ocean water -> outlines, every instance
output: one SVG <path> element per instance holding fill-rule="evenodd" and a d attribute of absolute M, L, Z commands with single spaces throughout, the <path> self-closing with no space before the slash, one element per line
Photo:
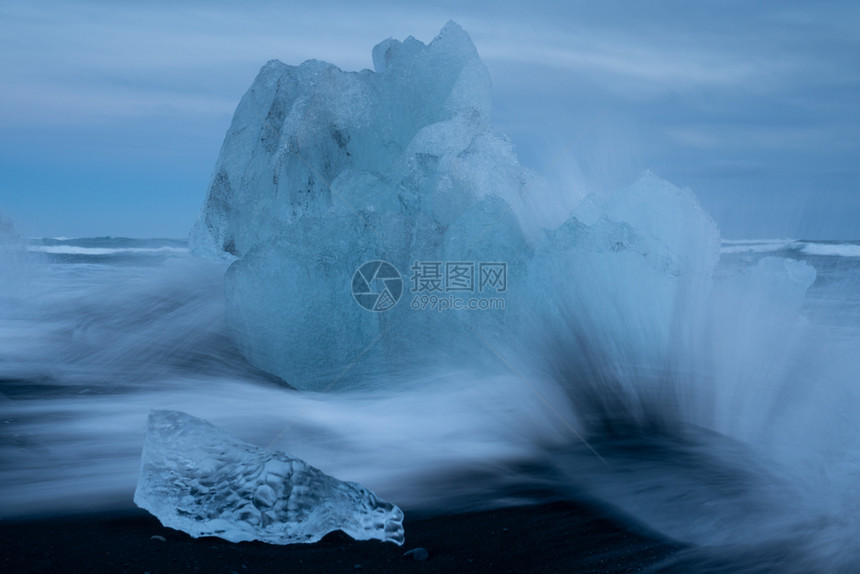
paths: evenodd
<path fill-rule="evenodd" d="M 730 281 L 765 257 L 786 257 L 811 264 L 818 274 L 801 305 L 801 317 L 766 329 L 754 323 L 710 344 L 724 350 L 708 368 L 720 373 L 741 367 L 756 375 L 731 388 L 709 388 L 710 373 L 649 372 L 657 390 L 644 405 L 600 378 L 583 377 L 581 369 L 566 368 L 563 336 L 558 340 L 547 369 L 537 365 L 547 353 L 544 342 L 530 341 L 501 358 L 508 371 L 417 369 L 375 376 L 394 377 L 397 391 L 365 393 L 300 393 L 248 364 L 231 344 L 224 322 L 223 277 L 226 265 L 189 256 L 185 241 L 168 239 L 58 238 L 6 242 L 0 254 L 0 518 L 130 507 L 148 411 L 175 408 L 202 417 L 250 442 L 291 453 L 337 477 L 360 482 L 408 511 L 436 512 L 486 508 L 564 498 L 593 500 L 624 520 L 698 546 L 683 559 L 732 571 L 771 569 L 786 572 L 853 571 L 860 554 L 860 242 L 782 240 L 724 241 L 714 282 Z M 697 397 L 691 399 L 677 382 L 685 377 L 696 380 Z"/>

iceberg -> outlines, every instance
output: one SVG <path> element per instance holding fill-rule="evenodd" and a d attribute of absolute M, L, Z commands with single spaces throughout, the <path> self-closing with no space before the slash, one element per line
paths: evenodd
<path fill-rule="evenodd" d="M 276 237 L 301 220 L 346 212 L 361 220 L 366 213 L 383 213 L 391 216 L 424 214 L 444 226 L 456 220 L 484 197 L 498 195 L 512 199 L 519 193 L 523 171 L 514 158 L 510 143 L 492 134 L 490 123 L 490 76 L 469 36 L 455 23 L 450 21 L 428 46 L 411 37 L 402 43 L 391 38 L 373 48 L 374 71 L 346 72 L 330 64 L 313 60 L 292 67 L 273 59 L 264 66 L 238 106 L 216 163 L 203 210 L 191 233 L 191 247 L 199 253 L 242 258 L 256 245 Z M 397 225 L 377 232 L 381 240 L 394 242 Z"/>
<path fill-rule="evenodd" d="M 411 291 L 387 313 L 370 313 L 356 303 L 349 286 L 355 272 L 367 262 L 382 260 L 396 268 L 408 287 L 415 262 L 505 263 L 508 276 L 520 276 L 531 249 L 512 208 L 530 177 L 517 161 L 509 141 L 493 133 L 490 123 L 490 76 L 468 34 L 451 21 L 432 42 L 386 40 L 373 49 L 374 71 L 347 72 L 315 60 L 293 67 L 274 60 L 265 65 L 238 106 L 217 161 L 202 212 L 190 235 L 192 252 L 233 261 L 226 278 L 227 320 L 233 339 L 248 361 L 300 389 L 322 390 L 351 383 L 343 374 L 360 358 L 362 368 L 376 373 L 397 361 L 424 352 L 451 360 L 473 360 L 477 349 L 462 342 L 470 329 L 489 337 L 504 330 L 503 313 L 413 313 Z"/>
<path fill-rule="evenodd" d="M 193 537 L 214 536 L 234 542 L 256 540 L 276 544 L 309 543 L 318 541 L 329 532 L 340 530 L 358 540 L 376 539 L 402 545 L 404 540 L 403 513 L 398 507 L 381 499 L 359 484 L 340 481 L 298 459 L 281 452 L 270 452 L 241 441 L 206 421 L 181 412 L 160 410 L 150 413 L 138 484 L 134 497 L 135 504 L 156 516 L 165 526 L 186 532 Z"/>
<path fill-rule="evenodd" d="M 404 369 L 442 364 L 456 369 L 501 370 L 497 349 L 516 355 L 526 341 L 545 341 L 560 335 L 567 346 L 558 353 L 576 356 L 581 379 L 621 385 L 640 402 L 663 393 L 655 389 L 667 373 L 713 372 L 711 333 L 728 329 L 708 310 L 723 302 L 711 279 L 720 255 L 719 229 L 690 192 L 647 172 L 628 189 L 592 194 L 572 204 L 567 191 L 540 188 L 539 177 L 519 165 L 510 142 L 491 130 L 489 75 L 467 33 L 450 21 L 432 42 L 386 40 L 373 49 L 374 71 L 348 72 L 315 60 L 294 67 L 275 61 L 266 64 L 238 106 L 215 167 L 205 203 L 189 239 L 193 253 L 230 260 L 225 283 L 226 315 L 231 337 L 247 361 L 301 390 L 354 390 L 391 384 Z M 473 274 L 470 293 L 449 293 L 437 282 L 434 289 L 422 289 L 424 264 L 448 271 L 449 263 Z M 449 297 L 464 296 L 487 306 L 472 310 L 454 310 Z M 481 290 L 482 266 L 505 279 Z M 450 312 L 426 312 L 427 303 L 448 303 Z M 385 267 L 386 277 L 361 275 L 358 271 Z M 806 279 L 787 289 L 801 297 L 809 283 Z M 773 272 L 775 286 L 790 279 Z"/>

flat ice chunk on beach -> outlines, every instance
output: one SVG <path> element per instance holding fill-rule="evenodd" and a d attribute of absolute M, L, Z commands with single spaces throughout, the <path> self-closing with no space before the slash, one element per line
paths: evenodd
<path fill-rule="evenodd" d="M 340 481 L 298 459 L 281 452 L 271 452 L 239 440 L 206 421 L 178 411 L 159 410 L 150 413 L 142 457 L 142 463 L 134 502 L 157 517 L 164 525 L 187 533 L 193 537 L 215 536 L 234 542 L 257 540 L 274 544 L 309 543 L 318 541 L 329 532 L 340 530 L 358 540 L 376 539 L 401 545 L 404 540 L 403 513 L 397 506 L 380 499 L 372 492 L 356 483 Z"/>

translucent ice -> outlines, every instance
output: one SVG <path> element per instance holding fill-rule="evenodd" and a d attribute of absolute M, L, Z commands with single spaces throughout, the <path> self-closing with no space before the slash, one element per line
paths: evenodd
<path fill-rule="evenodd" d="M 508 143 L 492 134 L 489 121 L 491 91 L 489 75 L 467 33 L 451 21 L 428 46 L 411 37 L 402 42 L 390 39 L 373 48 L 374 71 L 346 72 L 330 64 L 314 60 L 293 67 L 274 60 L 264 66 L 236 110 L 213 173 L 206 202 L 191 235 L 191 247 L 198 252 L 244 257 L 255 244 L 273 238 L 302 217 L 327 217 L 340 210 L 350 213 L 380 212 L 395 215 L 426 213 L 445 225 L 489 193 L 514 198 L 519 190 L 521 170 L 514 159 Z M 486 158 L 477 174 L 475 158 Z"/>
<path fill-rule="evenodd" d="M 206 202 L 190 237 L 193 251 L 234 260 L 226 275 L 226 315 L 232 339 L 249 362 L 300 389 L 319 391 L 388 384 L 381 374 L 404 366 L 445 365 L 473 369 L 500 368 L 495 349 L 520 349 L 524 340 L 540 340 L 548 327 L 574 335 L 581 362 L 598 364 L 604 378 L 620 381 L 646 395 L 666 371 L 689 372 L 707 362 L 714 346 L 706 340 L 714 326 L 707 309 L 714 304 L 711 275 L 719 258 L 720 232 L 693 195 L 647 172 L 636 184 L 615 193 L 594 194 L 572 204 L 567 190 L 540 190 L 538 178 L 520 166 L 509 142 L 491 131 L 489 75 L 467 33 L 450 22 L 432 42 L 386 40 L 373 49 L 374 71 L 348 72 L 314 60 L 295 67 L 273 61 L 266 64 L 238 106 L 215 167 Z M 413 282 L 415 262 L 503 263 L 506 267 L 504 305 L 485 312 L 422 312 L 422 295 Z M 402 301 L 382 312 L 370 312 L 358 304 L 350 288 L 353 274 L 369 261 L 386 260 L 402 274 Z M 498 292 L 470 292 L 487 300 Z"/>
<path fill-rule="evenodd" d="M 299 460 L 281 452 L 270 452 L 239 440 L 205 421 L 177 411 L 153 411 L 149 418 L 138 485 L 134 498 L 135 503 L 153 514 L 166 526 L 183 531 L 194 537 L 215 536 L 234 542 L 256 540 L 277 544 L 316 542 L 331 531 L 340 530 L 359 540 L 375 539 L 403 544 L 402 511 L 356 483 L 342 482 Z"/>
<path fill-rule="evenodd" d="M 472 359 L 476 352 L 472 329 L 486 337 L 502 331 L 502 313 L 423 313 L 410 311 L 410 292 L 390 313 L 370 313 L 355 303 L 349 284 L 354 272 L 367 261 L 386 260 L 399 270 L 406 288 L 414 261 L 505 262 L 511 277 L 519 273 L 530 249 L 511 208 L 529 177 L 516 160 L 509 142 L 493 133 L 490 124 L 490 77 L 467 33 L 451 21 L 428 46 L 412 38 L 382 41 L 373 51 L 374 71 L 348 72 L 315 60 L 293 67 L 274 61 L 266 64 L 238 106 L 215 167 L 206 202 L 190 237 L 193 251 L 236 260 L 227 275 L 227 317 L 233 339 L 248 361 L 299 388 L 317 390 L 354 383 L 343 376 L 360 357 L 361 368 L 377 371 L 418 351 L 448 358 L 458 355 Z M 462 344 L 462 334 L 471 339 L 471 348 Z"/>
<path fill-rule="evenodd" d="M 592 334 L 586 343 L 610 351 L 609 364 L 661 364 L 689 339 L 695 313 L 702 309 L 709 290 L 712 271 L 718 259 L 720 243 L 717 226 L 699 205 L 691 191 L 679 188 L 647 171 L 634 185 L 606 197 L 589 196 L 576 207 L 573 217 L 557 228 L 547 231 L 530 263 L 528 291 L 540 309 L 563 309 L 567 330 Z"/>
<path fill-rule="evenodd" d="M 671 371 L 689 373 L 692 351 L 704 330 L 703 311 L 710 287 L 711 274 L 719 256 L 719 235 L 716 225 L 700 207 L 692 193 L 646 172 L 636 183 L 609 196 L 589 196 L 575 208 L 573 217 L 555 229 L 548 230 L 537 246 L 527 274 L 528 285 L 525 291 L 535 313 L 532 336 L 539 340 L 549 339 L 564 348 L 550 347 L 550 362 L 561 361 L 564 365 L 567 388 L 576 403 L 610 417 L 621 408 L 590 404 L 594 398 L 610 403 L 606 397 L 625 397 L 628 405 L 626 413 L 637 423 L 647 423 L 651 401 L 665 401 L 663 389 Z"/>

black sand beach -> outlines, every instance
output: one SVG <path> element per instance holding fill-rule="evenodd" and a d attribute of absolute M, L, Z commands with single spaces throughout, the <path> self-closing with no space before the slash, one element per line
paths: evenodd
<path fill-rule="evenodd" d="M 565 501 L 548 504 L 411 520 L 406 513 L 406 543 L 402 547 L 375 541 L 354 541 L 340 532 L 332 533 L 316 544 L 280 546 L 257 543 L 232 543 L 213 538 L 194 539 L 178 531 L 161 526 L 155 518 L 140 510 L 106 514 L 94 514 L 0 522 L 1 570 L 8 573 L 37 572 L 144 573 L 203 572 L 245 574 L 279 572 L 570 572 L 595 573 L 654 572 L 673 564 L 672 556 L 684 547 L 632 530 L 588 507 Z M 404 553 L 416 548 L 425 548 L 429 556 L 421 562 Z"/>

